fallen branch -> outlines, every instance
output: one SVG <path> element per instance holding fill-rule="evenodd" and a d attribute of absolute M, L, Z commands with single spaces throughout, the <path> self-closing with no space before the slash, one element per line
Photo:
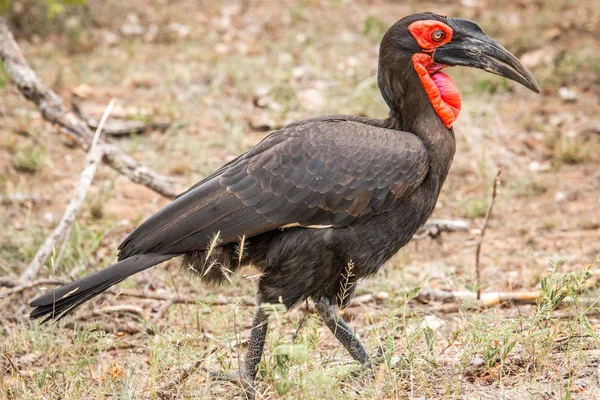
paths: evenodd
<path fill-rule="evenodd" d="M 433 302 L 452 303 L 462 302 L 471 303 L 476 306 L 485 308 L 506 303 L 519 304 L 536 304 L 540 293 L 536 291 L 518 292 L 497 292 L 483 293 L 478 297 L 477 293 L 469 291 L 449 291 L 433 289 L 421 289 L 416 298 L 417 301 L 426 304 Z"/>
<path fill-rule="evenodd" d="M 219 296 L 215 298 L 203 298 L 191 296 L 186 296 L 174 294 L 170 294 L 166 295 L 154 293 L 147 293 L 131 290 L 121 290 L 113 288 L 109 288 L 105 293 L 111 293 L 118 296 L 125 296 L 152 300 L 167 301 L 173 304 L 196 304 L 201 303 L 209 305 L 220 305 L 237 304 L 245 306 L 255 306 L 255 301 L 248 297 L 229 299 L 222 296 Z"/>
<path fill-rule="evenodd" d="M 74 195 L 69 203 L 61 220 L 53 232 L 49 235 L 44 243 L 40 248 L 27 268 L 19 278 L 21 282 L 27 282 L 33 279 L 37 274 L 39 270 L 45 263 L 57 243 L 63 239 L 74 222 L 86 197 L 98 166 L 104 153 L 102 145 L 98 145 L 98 143 L 102 128 L 115 103 L 114 98 L 106 108 L 100 124 L 94 135 L 90 148 L 85 160 L 85 167 L 81 173 L 79 181 L 76 187 Z"/>
<path fill-rule="evenodd" d="M 154 130 L 163 133 L 165 132 L 173 126 L 181 126 L 186 124 L 169 122 L 161 123 L 146 123 L 139 121 L 124 121 L 119 120 L 115 121 L 108 121 L 105 125 L 103 131 L 104 136 L 108 136 L 119 137 L 128 136 L 132 134 L 141 134 L 145 132 Z M 84 114 L 76 103 L 73 103 L 71 107 L 74 113 L 86 123 L 88 127 L 95 130 L 99 126 L 99 121 L 91 117 Z"/>
<path fill-rule="evenodd" d="M 33 281 L 23 284 L 18 280 L 14 280 L 9 278 L 0 278 L 0 286 L 11 288 L 10 289 L 0 292 L 0 299 L 16 294 L 20 293 L 28 289 L 34 288 L 39 286 L 52 285 L 63 285 L 67 283 L 63 280 L 51 279 L 41 279 Z"/>
<path fill-rule="evenodd" d="M 0 204 L 4 205 L 19 204 L 30 203 L 34 203 L 49 202 L 51 198 L 35 194 L 13 193 L 15 194 L 8 194 L 0 197 Z"/>
<path fill-rule="evenodd" d="M 446 219 L 440 220 L 431 220 L 421 227 L 413 237 L 413 239 L 418 240 L 428 237 L 434 238 L 438 238 L 442 232 L 468 232 L 470 228 L 470 222 L 467 220 L 458 219 L 454 220 Z"/>
<path fill-rule="evenodd" d="M 93 315 L 104 315 L 112 313 L 122 313 L 131 314 L 139 316 L 143 320 L 148 320 L 148 317 L 141 307 L 133 305 L 116 305 L 112 306 L 109 306 L 101 308 L 97 308 L 92 311 Z"/>
<path fill-rule="evenodd" d="M 70 138 L 85 150 L 89 150 L 93 139 L 93 135 L 87 124 L 71 112 L 66 110 L 60 97 L 44 85 L 27 63 L 12 34 L 8 28 L 4 19 L 0 16 L 0 57 L 6 70 L 13 80 L 24 97 L 36 105 L 44 119 L 59 126 L 68 132 Z M 114 169 L 137 183 L 142 184 L 162 195 L 169 198 L 175 198 L 178 193 L 173 180 L 159 174 L 147 167 L 141 165 L 131 157 L 112 145 L 104 143 L 104 160 Z"/>
<path fill-rule="evenodd" d="M 476 249 L 475 262 L 476 283 L 477 289 L 477 300 L 481 299 L 481 281 L 480 276 L 481 272 L 480 259 L 481 250 L 488 224 L 493 208 L 497 194 L 497 187 L 499 182 L 499 178 L 502 172 L 502 169 L 499 169 L 494 179 L 493 184 L 492 193 L 490 203 L 486 212 L 484 222 L 481 230 L 480 239 Z"/>
<path fill-rule="evenodd" d="M 148 335 L 154 335 L 155 331 L 151 327 L 139 322 L 127 321 L 119 321 L 119 324 L 115 324 L 111 319 L 104 323 L 100 322 L 97 323 L 97 328 L 92 330 L 105 332 L 111 334 L 122 333 L 120 334 L 134 335 L 140 333 L 144 333 Z M 84 318 L 74 319 L 66 321 L 62 327 L 66 329 L 72 329 L 76 328 L 78 322 L 87 323 L 90 316 L 90 314 L 86 314 Z M 97 318 L 99 314 L 92 314 L 91 316 Z"/>
<path fill-rule="evenodd" d="M 176 304 L 191 304 L 224 305 L 237 304 L 243 306 L 255 306 L 255 301 L 250 297 L 245 297 L 228 299 L 222 295 L 215 298 L 204 298 L 187 295 L 148 293 L 132 290 L 122 290 L 113 287 L 106 290 L 105 293 L 117 296 L 123 296 L 151 300 L 163 301 L 169 303 L 169 305 Z M 56 279 L 41 279 L 25 283 L 20 282 L 19 280 L 7 277 L 0 277 L 0 287 L 6 287 L 10 289 L 0 292 L 0 298 L 3 298 L 20 293 L 26 290 L 41 286 L 52 285 L 60 286 L 69 283 L 64 280 Z"/>
<path fill-rule="evenodd" d="M 18 280 L 8 277 L 4 276 L 2 277 L 0 277 L 0 287 L 5 287 L 12 288 L 18 286 L 19 286 L 19 284 Z"/>
<path fill-rule="evenodd" d="M 434 302 L 440 302 L 445 304 L 441 311 L 448 312 L 457 312 L 460 308 L 458 303 L 462 303 L 465 308 L 483 308 L 506 304 L 537 304 L 540 296 L 539 291 L 503 292 L 496 292 L 482 293 L 478 299 L 477 294 L 470 291 L 453 291 L 434 289 L 421 289 L 415 299 L 417 301 L 424 304 L 428 304 Z M 576 288 L 575 292 L 580 294 L 597 287 L 600 281 L 600 270 L 595 270 L 589 278 L 581 285 Z M 598 298 L 586 297 L 579 300 L 579 304 L 587 306 L 598 303 Z M 567 290 L 563 288 L 561 292 L 568 294 Z"/>

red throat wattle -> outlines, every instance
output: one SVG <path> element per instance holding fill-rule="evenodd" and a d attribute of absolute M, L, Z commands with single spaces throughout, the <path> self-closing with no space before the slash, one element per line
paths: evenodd
<path fill-rule="evenodd" d="M 417 73 L 434 109 L 447 128 L 450 128 L 457 118 L 461 108 L 461 98 L 460 93 L 456 85 L 449 76 L 441 71 L 444 66 L 439 64 L 435 64 L 430 55 L 423 53 L 416 53 L 412 57 L 414 68 Z"/>

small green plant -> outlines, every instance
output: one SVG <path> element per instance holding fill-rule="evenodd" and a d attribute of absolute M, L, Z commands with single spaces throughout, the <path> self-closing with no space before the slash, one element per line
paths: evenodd
<path fill-rule="evenodd" d="M 12 157 L 11 161 L 14 168 L 18 171 L 32 174 L 37 172 L 41 166 L 50 162 L 49 158 L 45 149 L 38 145 L 26 146 L 21 145 L 17 147 L 17 151 Z"/>
<path fill-rule="evenodd" d="M 487 201 L 482 199 L 470 199 L 465 202 L 463 206 L 463 210 L 465 217 L 472 219 L 484 217 L 486 213 L 488 206 Z"/>

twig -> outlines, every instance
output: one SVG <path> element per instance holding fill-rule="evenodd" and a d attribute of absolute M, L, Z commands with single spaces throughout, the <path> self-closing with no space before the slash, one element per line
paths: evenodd
<path fill-rule="evenodd" d="M 93 329 L 96 331 L 100 331 L 112 334 L 115 333 L 122 333 L 130 335 L 134 335 L 140 333 L 144 333 L 148 335 L 154 335 L 155 331 L 150 326 L 146 326 L 140 322 L 134 323 L 127 321 L 123 323 L 116 324 L 112 323 L 98 323 L 96 328 Z M 61 326 L 66 329 L 72 329 L 77 327 L 77 322 L 88 323 L 87 319 L 91 315 L 86 313 L 85 318 L 80 318 L 76 320 L 69 320 Z M 92 317 L 98 317 L 98 314 L 91 314 Z"/>
<path fill-rule="evenodd" d="M 255 302 L 249 298 L 244 297 L 242 298 L 231 298 L 233 299 L 219 298 L 213 299 L 196 297 L 171 294 L 165 295 L 153 293 L 146 293 L 138 291 L 128 290 L 121 290 L 110 288 L 104 293 L 110 293 L 119 296 L 125 296 L 146 299 L 164 301 L 170 301 L 174 304 L 195 304 L 202 303 L 210 305 L 219 305 L 238 304 L 244 306 L 255 306 Z"/>
<path fill-rule="evenodd" d="M 443 232 L 465 232 L 469 231 L 470 227 L 470 221 L 466 220 L 458 219 L 454 220 L 448 219 L 443 219 L 439 220 L 431 220 L 421 227 L 413 237 L 413 239 L 418 240 L 423 239 L 427 237 L 436 238 Z"/>
<path fill-rule="evenodd" d="M 74 222 L 83 203 L 86 197 L 98 166 L 103 156 L 103 147 L 98 145 L 99 138 L 104 124 L 114 105 L 116 100 L 112 99 L 105 111 L 100 124 L 93 137 L 90 148 L 85 160 L 85 166 L 82 172 L 73 197 L 69 203 L 61 220 L 53 232 L 48 237 L 35 256 L 27 268 L 20 277 L 20 281 L 24 283 L 33 279 L 44 264 L 51 253 L 55 245 L 65 237 L 66 233 Z"/>
<path fill-rule="evenodd" d="M 51 279 L 41 279 L 22 284 L 17 280 L 1 279 L 0 286 L 9 287 L 10 289 L 0 292 L 0 299 L 16 294 L 20 293 L 28 289 L 40 286 L 49 285 L 63 285 L 67 283 L 63 280 Z"/>
<path fill-rule="evenodd" d="M 23 376 L 22 375 L 20 371 L 15 365 L 12 361 L 8 354 L 4 353 L 0 353 L 1 357 L 2 356 L 7 360 L 11 367 L 14 372 L 16 372 L 19 376 Z"/>
<path fill-rule="evenodd" d="M 305 309 L 302 317 L 299 323 L 297 328 L 291 337 L 291 343 L 293 344 L 297 337 L 303 324 L 305 321 L 307 314 L 308 316 L 309 308 L 308 300 L 309 299 L 305 300 Z"/>
<path fill-rule="evenodd" d="M 70 138 L 82 148 L 88 151 L 92 142 L 92 133 L 87 124 L 73 113 L 66 110 L 60 97 L 53 91 L 44 85 L 27 63 L 12 34 L 8 28 L 4 19 L 0 16 L 0 57 L 8 74 L 12 77 L 19 90 L 25 98 L 33 102 L 38 108 L 44 119 L 61 127 L 68 132 Z M 140 164 L 131 157 L 112 145 L 104 143 L 104 159 L 111 167 L 135 182 L 146 186 L 158 193 L 169 198 L 175 198 L 178 193 L 173 180 L 159 174 L 147 167 Z"/>
<path fill-rule="evenodd" d="M 162 304 L 161 305 L 154 316 L 153 315 L 153 320 L 156 322 L 161 320 L 164 316 L 170 307 L 170 306 L 174 304 L 173 299 L 168 299 L 170 300 L 167 300 Z"/>
<path fill-rule="evenodd" d="M 178 377 L 167 382 L 159 386 L 157 391 L 160 393 L 166 392 L 184 381 L 195 371 L 202 365 L 203 361 L 201 360 L 190 366 L 184 368 Z"/>
<path fill-rule="evenodd" d="M 433 289 L 421 289 L 415 300 L 425 304 L 435 301 L 445 303 L 450 303 L 462 301 L 472 302 L 476 302 L 475 306 L 488 307 L 504 303 L 523 304 L 536 304 L 540 293 L 536 291 L 516 292 L 497 292 L 483 293 L 478 300 L 476 293 L 468 291 L 449 291 Z"/>
<path fill-rule="evenodd" d="M 0 204 L 5 205 L 17 204 L 21 204 L 30 202 L 32 203 L 49 202 L 51 198 L 35 194 L 16 193 L 12 194 L 8 194 L 0 197 Z"/>
<path fill-rule="evenodd" d="M 109 313 L 124 313 L 133 314 L 139 316 L 143 320 L 149 320 L 146 314 L 141 307 L 133 305 L 129 305 L 125 304 L 126 305 L 119 305 L 109 306 L 101 308 L 97 308 L 93 310 L 93 315 L 101 315 Z"/>
<path fill-rule="evenodd" d="M 174 126 L 180 127 L 185 126 L 186 122 L 169 122 L 145 123 L 138 121 L 126 121 L 119 120 L 115 121 L 109 121 L 104 125 L 103 134 L 106 137 L 110 136 L 119 137 L 128 136 L 132 134 L 141 134 L 152 130 L 164 133 Z M 73 102 L 71 108 L 73 113 L 86 122 L 89 128 L 95 129 L 99 126 L 99 121 L 91 117 L 85 115 L 77 104 Z"/>
<path fill-rule="evenodd" d="M 14 287 L 19 286 L 19 284 L 18 280 L 5 276 L 1 277 L 0 278 L 0 287 L 6 287 L 10 288 Z"/>
<path fill-rule="evenodd" d="M 532 304 L 537 304 L 540 296 L 539 291 L 499 292 L 495 292 L 483 293 L 478 300 L 476 294 L 470 291 L 451 291 L 435 289 L 421 289 L 415 299 L 421 303 L 426 304 L 433 302 L 440 302 L 448 306 L 441 307 L 443 312 L 457 312 L 460 308 L 457 303 L 462 302 L 464 307 L 468 307 L 485 308 L 508 303 L 517 305 Z M 583 293 L 598 286 L 600 272 L 595 270 L 594 274 L 575 290 L 576 293 Z M 598 301 L 598 297 L 586 297 L 578 299 L 578 304 L 588 307 L 595 305 Z M 561 292 L 567 294 L 567 290 L 562 288 Z M 566 300 L 563 301 L 566 303 L 573 303 Z"/>
<path fill-rule="evenodd" d="M 109 288 L 104 292 L 118 296 L 122 296 L 153 300 L 163 301 L 171 304 L 189 304 L 194 305 L 200 303 L 217 306 L 222 305 L 237 304 L 243 306 L 255 306 L 255 302 L 250 297 L 234 298 L 228 299 L 223 297 L 211 298 L 205 298 L 172 294 L 167 294 L 147 293 L 139 291 L 129 290 L 121 290 L 117 288 Z M 22 283 L 17 279 L 6 277 L 0 277 L 0 287 L 6 287 L 10 289 L 0 292 L 0 298 L 3 298 L 20 293 L 26 290 L 45 285 L 63 285 L 68 282 L 58 279 L 41 279 L 25 283 Z"/>
<path fill-rule="evenodd" d="M 502 169 L 499 169 L 493 182 L 492 194 L 490 202 L 485 217 L 480 236 L 480 240 L 476 248 L 475 261 L 476 284 L 477 286 L 477 300 L 480 300 L 481 296 L 481 287 L 480 272 L 481 268 L 480 263 L 480 257 L 482 246 L 484 240 L 485 234 L 495 201 L 497 193 L 497 186 L 499 182 L 499 178 L 502 172 Z"/>

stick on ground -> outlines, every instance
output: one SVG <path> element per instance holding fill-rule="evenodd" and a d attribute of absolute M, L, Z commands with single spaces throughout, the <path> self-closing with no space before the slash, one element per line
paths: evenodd
<path fill-rule="evenodd" d="M 72 140 L 76 142 L 78 146 L 86 150 L 90 148 L 93 138 L 92 132 L 84 121 L 73 113 L 67 111 L 61 98 L 53 91 L 44 85 L 27 63 L 11 32 L 8 28 L 5 20 L 0 16 L 0 58 L 7 72 L 11 76 L 19 90 L 25 98 L 33 102 L 37 107 L 44 119 L 64 129 Z M 178 191 L 173 180 L 159 174 L 147 167 L 142 165 L 113 145 L 104 142 L 104 161 L 114 169 L 137 183 L 142 184 L 162 195 L 169 198 L 176 198 Z"/>
<path fill-rule="evenodd" d="M 497 187 L 499 182 L 499 178 L 502 172 L 502 169 L 499 169 L 494 179 L 493 184 L 491 200 L 486 213 L 480 236 L 480 240 L 478 244 L 476 249 L 475 262 L 475 267 L 477 291 L 477 300 L 480 300 L 481 296 L 481 274 L 480 257 L 482 246 L 484 240 L 485 234 L 495 201 L 497 193 Z"/>

